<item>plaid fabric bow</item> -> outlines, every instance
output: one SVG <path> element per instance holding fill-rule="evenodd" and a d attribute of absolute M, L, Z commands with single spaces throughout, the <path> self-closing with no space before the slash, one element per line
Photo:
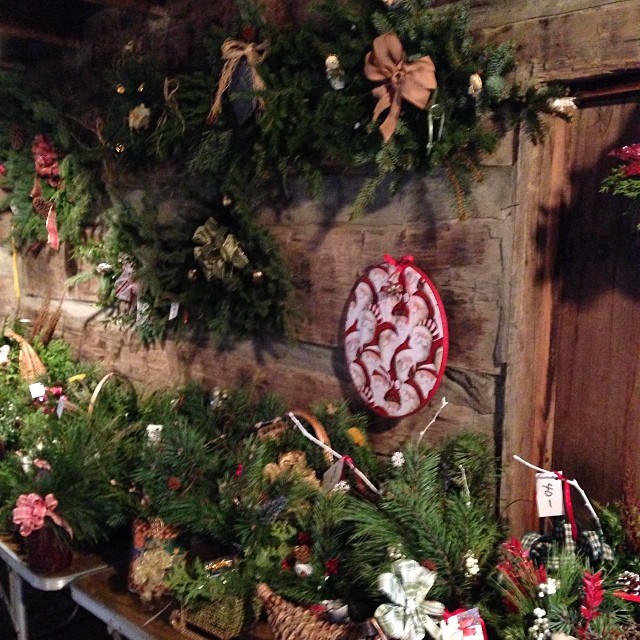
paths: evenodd
<path fill-rule="evenodd" d="M 437 624 L 431 617 L 441 617 L 445 609 L 444 604 L 434 601 L 426 601 L 426 596 L 436 580 L 436 573 L 427 569 L 414 560 L 402 559 L 392 563 L 392 572 L 379 575 L 378 588 L 391 602 L 380 605 L 376 610 L 374 616 L 382 629 L 388 636 L 402 640 L 422 640 L 427 632 L 436 640 L 440 640 L 441 632 Z"/>
<path fill-rule="evenodd" d="M 597 530 L 590 530 L 582 531 L 578 536 L 577 541 L 573 539 L 571 523 L 566 522 L 564 518 L 554 518 L 553 535 L 545 535 L 535 532 L 530 532 L 524 535 L 521 541 L 523 549 L 529 553 L 529 557 L 537 564 L 544 564 L 547 568 L 557 570 L 559 566 L 559 558 L 556 552 L 560 549 L 573 554 L 578 553 L 588 558 L 592 566 L 597 566 L 605 562 L 613 561 L 614 557 L 612 548 L 604 541 L 602 532 Z"/>
<path fill-rule="evenodd" d="M 23 494 L 19 497 L 13 510 L 13 522 L 19 526 L 19 533 L 24 537 L 28 536 L 34 531 L 41 529 L 44 525 L 45 517 L 48 517 L 57 525 L 65 529 L 69 536 L 73 538 L 73 531 L 66 521 L 54 512 L 58 505 L 58 501 L 53 494 L 47 494 L 44 499 L 38 494 L 32 493 L 30 494 Z"/>

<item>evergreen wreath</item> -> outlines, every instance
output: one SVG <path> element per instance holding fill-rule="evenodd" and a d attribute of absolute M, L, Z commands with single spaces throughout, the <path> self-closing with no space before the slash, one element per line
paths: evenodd
<path fill-rule="evenodd" d="M 146 198 L 137 206 L 114 195 L 114 205 L 107 215 L 108 230 L 103 241 L 84 246 L 79 252 L 97 265 L 93 271 L 80 274 L 68 281 L 69 287 L 91 277 L 100 277 L 98 304 L 107 310 L 109 320 L 125 327 L 132 327 L 146 344 L 170 335 L 194 338 L 209 332 L 222 343 L 228 340 L 259 335 L 282 335 L 288 332 L 287 300 L 289 293 L 287 268 L 268 231 L 260 227 L 250 218 L 235 213 L 231 207 L 192 201 L 182 204 L 180 210 L 168 220 L 158 220 L 158 207 Z M 206 270 L 193 254 L 198 243 L 193 239 L 194 232 L 212 217 L 218 225 L 220 239 L 232 236 L 246 256 L 247 262 L 241 269 L 230 265 L 209 279 Z M 122 292 L 128 285 L 132 289 L 130 297 Z"/>

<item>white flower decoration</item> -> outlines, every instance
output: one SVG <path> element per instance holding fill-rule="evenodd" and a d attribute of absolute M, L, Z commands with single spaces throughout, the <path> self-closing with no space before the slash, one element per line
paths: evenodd
<path fill-rule="evenodd" d="M 400 451 L 395 451 L 391 458 L 391 462 L 394 467 L 399 468 L 403 467 L 405 463 L 405 459 L 404 454 Z"/>

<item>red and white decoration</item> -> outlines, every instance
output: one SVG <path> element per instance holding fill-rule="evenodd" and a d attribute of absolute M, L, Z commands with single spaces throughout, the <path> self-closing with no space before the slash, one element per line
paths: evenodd
<path fill-rule="evenodd" d="M 406 256 L 400 262 L 385 254 L 385 262 L 369 268 L 353 287 L 348 302 L 344 335 L 346 357 L 351 378 L 360 396 L 375 412 L 388 417 L 401 417 L 413 414 L 428 404 L 438 388 L 444 373 L 448 351 L 448 330 L 443 304 L 437 291 L 425 273 L 413 264 L 413 256 Z"/>

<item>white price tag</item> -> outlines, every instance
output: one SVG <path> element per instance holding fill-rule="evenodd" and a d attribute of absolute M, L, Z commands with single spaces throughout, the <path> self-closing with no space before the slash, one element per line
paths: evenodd
<path fill-rule="evenodd" d="M 344 467 L 344 458 L 341 458 L 332 465 L 323 475 L 322 485 L 325 490 L 330 491 L 342 480 Z"/>
<path fill-rule="evenodd" d="M 175 319 L 178 315 L 180 304 L 177 302 L 172 302 L 170 306 L 170 309 L 168 319 L 171 320 Z"/>
<path fill-rule="evenodd" d="M 46 395 L 46 390 L 45 386 L 41 383 L 33 383 L 28 386 L 31 394 L 31 398 L 35 399 L 43 397 Z"/>
<path fill-rule="evenodd" d="M 565 514 L 562 482 L 555 474 L 539 473 L 536 476 L 536 498 L 539 517 L 546 517 L 561 516 Z"/>
<path fill-rule="evenodd" d="M 66 398 L 65 396 L 61 396 L 58 400 L 56 408 L 56 414 L 58 418 L 59 419 L 60 419 L 64 410 L 65 406 Z"/>

